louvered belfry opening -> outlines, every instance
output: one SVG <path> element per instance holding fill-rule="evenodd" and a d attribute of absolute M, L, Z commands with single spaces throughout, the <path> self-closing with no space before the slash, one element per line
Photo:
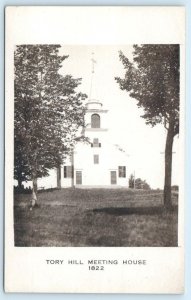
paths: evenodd
<path fill-rule="evenodd" d="M 94 128 L 100 128 L 100 116 L 97 114 L 92 114 L 91 119 L 91 127 Z"/>

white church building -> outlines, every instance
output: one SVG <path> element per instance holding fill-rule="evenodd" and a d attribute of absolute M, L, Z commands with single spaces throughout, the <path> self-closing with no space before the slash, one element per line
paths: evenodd
<path fill-rule="evenodd" d="M 38 189 L 61 188 L 76 187 L 80 188 L 119 187 L 129 187 L 129 178 L 131 173 L 129 161 L 129 157 L 125 151 L 118 145 L 117 145 L 110 140 L 108 132 L 108 110 L 104 108 L 102 103 L 95 99 L 98 97 L 91 97 L 91 95 L 95 95 L 95 84 L 92 83 L 95 79 L 94 65 L 96 62 L 92 57 L 92 66 L 90 90 L 89 100 L 86 104 L 85 122 L 85 126 L 82 130 L 82 134 L 89 142 L 79 141 L 77 142 L 72 152 L 72 155 L 65 160 L 64 164 L 57 169 L 53 169 L 49 171 L 49 176 L 38 179 Z M 24 187 L 31 186 L 31 182 L 24 183 Z"/>
<path fill-rule="evenodd" d="M 111 143 L 108 138 L 108 110 L 103 108 L 102 103 L 96 100 L 89 100 L 86 105 L 85 124 L 86 124 L 82 134 L 87 138 L 89 142 L 80 141 L 76 144 L 72 154 L 58 170 L 50 170 L 50 176 L 38 179 L 38 188 L 42 189 L 60 187 L 58 188 L 74 187 L 85 188 L 108 187 L 128 187 L 128 182 L 130 174 L 130 170 L 128 168 L 128 155 L 117 145 Z"/>

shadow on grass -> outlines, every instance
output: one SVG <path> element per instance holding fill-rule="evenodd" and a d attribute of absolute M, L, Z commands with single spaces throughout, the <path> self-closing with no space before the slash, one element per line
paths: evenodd
<path fill-rule="evenodd" d="M 111 207 L 99 208 L 93 209 L 93 212 L 96 213 L 105 213 L 107 214 L 120 216 L 121 215 L 129 215 L 133 214 L 142 215 L 156 215 L 161 214 L 165 212 L 165 208 L 162 206 L 158 206 L 156 207 L 128 207 L 130 208 L 124 207 Z M 167 211 L 170 212 L 177 212 L 178 210 L 178 206 L 173 206 Z"/>

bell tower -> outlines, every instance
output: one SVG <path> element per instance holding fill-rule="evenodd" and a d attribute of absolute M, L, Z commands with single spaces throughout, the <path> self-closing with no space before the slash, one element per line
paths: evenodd
<path fill-rule="evenodd" d="M 91 132 L 95 132 L 97 133 L 107 131 L 107 112 L 109 111 L 103 108 L 103 104 L 99 101 L 94 99 L 90 99 L 86 105 L 87 111 L 86 109 L 85 122 L 86 125 L 85 130 L 85 134 L 86 136 L 90 134 L 87 134 Z"/>
<path fill-rule="evenodd" d="M 95 93 L 95 64 L 97 63 L 95 59 L 94 58 L 94 53 L 92 53 L 92 60 L 91 58 L 92 64 L 91 79 L 90 88 L 89 99 L 86 105 L 86 109 L 85 122 L 86 125 L 84 131 L 85 136 L 91 138 L 95 137 L 100 138 L 102 137 L 103 133 L 107 131 L 107 114 L 108 110 L 104 109 L 102 103 L 94 97 Z"/>
<path fill-rule="evenodd" d="M 124 160 L 124 153 L 120 152 L 110 141 L 110 137 L 108 135 L 108 110 L 104 108 L 102 103 L 98 100 L 99 98 L 96 94 L 96 86 L 98 92 L 99 88 L 97 84 L 95 75 L 95 65 L 96 61 L 92 57 L 92 69 L 90 79 L 91 82 L 89 96 L 86 105 L 86 110 L 83 130 L 82 131 L 82 135 L 86 137 L 86 143 L 82 141 L 77 142 L 74 149 L 72 159 L 64 167 L 64 173 L 63 186 L 73 186 L 98 187 L 115 186 L 120 185 L 127 186 L 126 169 L 126 156 Z"/>

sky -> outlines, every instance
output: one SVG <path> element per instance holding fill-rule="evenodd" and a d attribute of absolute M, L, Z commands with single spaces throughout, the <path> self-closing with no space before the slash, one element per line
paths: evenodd
<path fill-rule="evenodd" d="M 63 75 L 70 74 L 75 78 L 82 78 L 82 82 L 78 89 L 80 91 L 86 93 L 89 98 L 90 92 L 92 64 L 92 52 L 95 59 L 93 81 L 92 85 L 91 98 L 96 99 L 103 103 L 103 107 L 108 110 L 108 133 L 110 141 L 121 146 L 128 155 L 132 171 L 135 173 L 135 177 L 146 180 L 152 188 L 163 188 L 164 182 L 164 156 L 166 136 L 166 131 L 162 124 L 152 127 L 145 124 L 145 120 L 141 117 L 143 110 L 137 107 L 136 100 L 130 97 L 127 92 L 120 89 L 115 79 L 118 76 L 124 78 L 125 70 L 119 58 L 119 49 L 132 61 L 132 56 L 133 47 L 130 45 L 110 45 L 104 46 L 84 45 L 80 46 L 72 45 L 63 45 L 59 53 L 70 56 L 64 62 L 60 71 Z M 178 175 L 179 164 L 178 137 L 175 136 L 173 150 L 172 184 L 178 184 L 179 180 Z"/>

